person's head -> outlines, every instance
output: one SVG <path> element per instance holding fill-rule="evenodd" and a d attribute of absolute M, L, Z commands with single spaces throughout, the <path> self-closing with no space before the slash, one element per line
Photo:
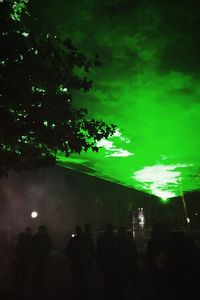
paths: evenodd
<path fill-rule="evenodd" d="M 40 225 L 38 229 L 39 233 L 43 234 L 47 233 L 47 230 L 46 226 L 42 225 Z"/>
<path fill-rule="evenodd" d="M 91 224 L 89 223 L 85 223 L 84 228 L 85 232 L 90 234 L 91 232 Z"/>
<path fill-rule="evenodd" d="M 25 230 L 25 234 L 30 235 L 31 235 L 31 228 L 30 227 L 26 227 Z"/>
<path fill-rule="evenodd" d="M 75 228 L 76 235 L 79 236 L 82 234 L 82 229 L 80 225 L 77 225 Z"/>

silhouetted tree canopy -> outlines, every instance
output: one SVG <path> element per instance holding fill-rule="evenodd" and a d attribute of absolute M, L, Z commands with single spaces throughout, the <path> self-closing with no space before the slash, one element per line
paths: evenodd
<path fill-rule="evenodd" d="M 93 83 L 86 77 L 91 68 L 100 66 L 97 54 L 91 59 L 74 47 L 70 39 L 62 40 L 58 37 L 51 34 L 42 29 L 39 34 L 34 33 L 30 28 L 26 28 L 21 18 L 31 18 L 26 7 L 28 0 L 20 0 L 16 1 L 9 0 L 0 2 L 0 87 L 0 176 L 7 174 L 11 168 L 18 171 L 49 166 L 55 164 L 58 150 L 68 155 L 91 149 L 97 152 L 96 141 L 109 136 L 116 130 L 114 125 L 108 125 L 101 120 L 88 119 L 86 109 L 74 109 L 72 105 L 71 91 L 78 90 L 88 91 Z"/>

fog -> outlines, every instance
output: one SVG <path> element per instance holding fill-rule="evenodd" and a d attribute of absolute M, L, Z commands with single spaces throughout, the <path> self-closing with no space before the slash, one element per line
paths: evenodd
<path fill-rule="evenodd" d="M 131 226 L 129 211 L 131 206 L 140 199 L 140 202 L 146 198 L 145 194 L 108 182 L 86 175 L 59 167 L 54 168 L 41 170 L 33 172 L 10 173 L 8 177 L 0 180 L 0 230 L 5 232 L 9 240 L 16 236 L 28 226 L 32 227 L 33 234 L 37 232 L 38 226 L 42 224 L 46 226 L 56 248 L 63 247 L 66 241 L 72 233 L 77 224 L 84 225 L 85 222 L 92 222 L 93 231 L 102 230 L 107 221 L 113 222 L 116 226 L 120 225 Z M 38 214 L 37 218 L 31 218 L 31 214 L 35 210 Z"/>

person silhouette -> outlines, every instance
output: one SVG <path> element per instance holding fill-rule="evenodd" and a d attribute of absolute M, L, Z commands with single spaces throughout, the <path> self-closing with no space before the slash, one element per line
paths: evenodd
<path fill-rule="evenodd" d="M 100 272 L 102 273 L 103 281 L 105 296 L 109 298 L 113 298 L 111 297 L 115 295 L 116 285 L 115 287 L 116 280 L 115 282 L 116 276 L 116 239 L 113 231 L 113 227 L 111 223 L 107 223 L 105 227 L 105 230 L 103 234 L 99 238 L 97 242 L 97 260 Z"/>
<path fill-rule="evenodd" d="M 127 234 L 127 245 L 126 262 L 127 266 L 126 270 L 127 274 L 127 290 L 128 290 L 130 295 L 136 295 L 138 291 L 138 251 L 136 242 L 133 236 L 133 232 L 132 231 L 128 231 Z"/>
<path fill-rule="evenodd" d="M 20 232 L 18 236 L 17 242 L 15 246 L 15 249 L 14 269 L 13 285 L 16 289 L 17 288 L 23 287 L 24 279 L 25 281 L 24 263 L 25 246 L 24 248 L 25 233 L 24 232 Z"/>
<path fill-rule="evenodd" d="M 84 270 L 83 249 L 83 245 L 82 241 L 83 237 L 82 233 L 82 229 L 80 225 L 75 226 L 75 235 L 72 236 L 69 240 L 66 246 L 65 253 L 65 255 L 69 258 L 70 262 L 70 267 L 72 283 L 72 288 L 74 293 L 76 297 L 81 297 L 82 293 L 84 279 L 85 275 Z"/>
<path fill-rule="evenodd" d="M 119 227 L 117 234 L 116 241 L 116 283 L 117 295 L 118 299 L 124 299 L 125 295 L 125 293 L 127 290 L 127 270 L 128 266 L 127 261 L 127 252 L 128 254 L 127 245 L 128 247 L 126 236 L 126 232 L 124 227 Z"/>
<path fill-rule="evenodd" d="M 85 298 L 89 297 L 89 290 L 91 279 L 92 263 L 94 262 L 95 256 L 95 247 L 93 239 L 91 233 L 91 225 L 90 223 L 86 223 L 84 226 L 84 232 L 82 236 L 82 241 L 83 261 L 83 266 L 84 270 L 83 279 L 84 280 L 83 287 L 84 287 L 83 294 L 85 294 Z"/>
<path fill-rule="evenodd" d="M 44 275 L 46 267 L 47 259 L 52 246 L 52 243 L 50 238 L 48 234 L 46 226 L 42 225 L 40 225 L 38 229 L 38 232 L 34 235 L 33 240 L 33 285 L 36 287 L 42 287 L 44 282 Z"/>
<path fill-rule="evenodd" d="M 22 232 L 19 234 L 17 243 L 15 247 L 15 257 L 14 278 L 14 286 L 19 287 L 27 287 L 27 284 L 29 277 L 30 266 L 32 258 L 32 245 L 33 238 L 31 234 L 31 228 L 27 227 L 24 232 Z"/>
<path fill-rule="evenodd" d="M 33 255 L 33 238 L 30 226 L 25 228 L 24 241 L 24 281 L 25 285 L 26 285 L 29 278 L 30 266 L 32 261 Z"/>

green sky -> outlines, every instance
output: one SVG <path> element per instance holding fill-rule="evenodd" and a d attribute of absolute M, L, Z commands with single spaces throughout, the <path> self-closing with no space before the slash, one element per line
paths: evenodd
<path fill-rule="evenodd" d="M 150 193 L 164 199 L 173 197 L 187 191 L 198 190 L 200 186 L 200 141 L 199 137 L 200 103 L 200 1 L 178 0 L 174 1 L 138 0 L 103 0 L 45 1 L 35 0 L 32 8 L 33 14 L 39 15 L 41 23 L 64 37 L 69 36 L 77 46 L 88 54 L 99 53 L 103 66 L 94 71 L 91 75 L 95 82 L 91 91 L 86 94 L 74 94 L 74 105 L 87 107 L 91 116 L 104 119 L 105 121 L 117 124 L 118 129 L 115 136 L 108 141 L 102 141 L 99 146 L 103 146 L 98 154 L 89 152 L 66 159 L 60 155 L 58 164 L 75 169 Z"/>

